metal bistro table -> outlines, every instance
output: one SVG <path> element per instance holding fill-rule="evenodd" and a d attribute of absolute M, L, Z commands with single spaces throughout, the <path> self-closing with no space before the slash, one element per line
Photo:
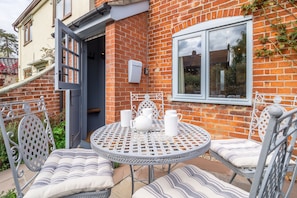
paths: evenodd
<path fill-rule="evenodd" d="M 188 123 L 180 122 L 178 125 L 179 135 L 170 137 L 165 135 L 162 129 L 164 129 L 164 122 L 161 120 L 154 120 L 152 130 L 146 133 L 135 132 L 129 127 L 121 127 L 120 122 L 109 124 L 99 128 L 91 134 L 91 147 L 101 156 L 114 162 L 122 163 L 132 165 L 147 165 L 149 168 L 149 177 L 148 179 L 149 183 L 153 181 L 154 177 L 153 169 L 153 165 L 170 164 L 181 162 L 197 157 L 205 153 L 209 149 L 211 138 L 208 132 L 202 128 Z M 133 175 L 132 169 L 131 167 L 132 187 L 132 193 L 134 192 Z"/>

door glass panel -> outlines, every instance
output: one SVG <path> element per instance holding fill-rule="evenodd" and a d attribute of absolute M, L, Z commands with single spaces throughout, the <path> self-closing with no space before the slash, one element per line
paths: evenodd
<path fill-rule="evenodd" d="M 63 71 L 63 75 L 65 75 L 63 79 L 64 83 L 65 82 L 76 84 L 79 84 L 79 47 L 78 42 L 74 40 L 71 36 L 67 35 L 66 34 L 65 39 L 63 44 L 64 46 L 62 50 L 63 50 L 63 58 L 62 63 Z M 65 53 L 65 57 L 64 55 Z"/>
<path fill-rule="evenodd" d="M 77 36 L 67 27 L 60 21 L 57 18 L 56 23 L 56 30 L 55 34 L 56 40 L 56 83 L 55 85 L 56 89 L 80 89 L 81 72 L 81 39 Z"/>
<path fill-rule="evenodd" d="M 210 97 L 237 98 L 246 98 L 246 33 L 246 25 L 237 25 L 239 26 L 230 27 L 212 31 L 209 32 L 209 85 L 210 83 L 209 91 Z"/>

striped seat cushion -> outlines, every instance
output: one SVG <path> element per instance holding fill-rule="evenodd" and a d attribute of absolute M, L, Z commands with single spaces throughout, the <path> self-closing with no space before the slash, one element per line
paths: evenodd
<path fill-rule="evenodd" d="M 159 178 L 150 184 L 143 187 L 138 190 L 133 194 L 132 198 L 167 198 L 165 197 L 192 198 L 205 197 L 214 198 L 214 197 L 218 198 L 222 197 L 227 198 L 249 197 L 249 193 L 241 189 L 221 180 L 217 178 L 213 175 L 193 165 L 188 165 L 181 168 L 175 170 L 169 174 L 160 178 Z"/>
<path fill-rule="evenodd" d="M 258 161 L 261 150 L 262 147 L 260 143 L 251 140 L 245 139 L 225 139 L 223 140 L 212 140 L 211 143 L 210 150 L 211 150 L 216 153 L 227 161 L 228 161 L 232 164 L 237 167 L 242 167 L 253 168 L 257 166 Z M 267 162 L 269 161 L 268 159 Z"/>
<path fill-rule="evenodd" d="M 52 152 L 45 163 L 42 169 L 36 178 L 29 191 L 25 195 L 26 198 L 55 197 L 61 197 L 81 192 L 95 191 L 110 188 L 114 185 L 112 176 L 113 174 L 113 170 L 110 161 L 98 156 L 92 149 L 77 149 L 59 149 Z"/>

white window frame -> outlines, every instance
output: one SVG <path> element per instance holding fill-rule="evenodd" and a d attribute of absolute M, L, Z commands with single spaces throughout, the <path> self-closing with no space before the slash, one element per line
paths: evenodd
<path fill-rule="evenodd" d="M 24 45 L 26 45 L 32 41 L 32 28 L 33 24 L 32 20 L 29 20 L 24 26 Z"/>
<path fill-rule="evenodd" d="M 252 16 L 238 16 L 236 17 L 229 17 L 212 20 L 195 25 L 187 28 L 178 32 L 173 35 L 172 58 L 172 101 L 188 102 L 209 103 L 220 104 L 243 105 L 251 105 L 252 101 L 252 69 L 253 47 L 252 45 L 253 41 Z M 246 53 L 247 58 L 246 73 L 246 98 L 219 98 L 209 97 L 209 71 L 208 48 L 207 44 L 209 31 L 217 28 L 228 27 L 234 25 L 239 25 L 242 24 L 246 24 L 247 32 L 246 38 L 247 40 Z M 198 36 L 202 36 L 202 47 L 203 51 L 201 55 L 201 94 L 184 94 L 178 93 L 178 41 Z"/>

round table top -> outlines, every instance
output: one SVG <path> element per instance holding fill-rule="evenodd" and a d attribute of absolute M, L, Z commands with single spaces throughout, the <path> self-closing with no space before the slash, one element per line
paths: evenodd
<path fill-rule="evenodd" d="M 129 127 L 121 127 L 120 122 L 109 124 L 99 128 L 91 134 L 91 147 L 101 156 L 114 162 L 115 162 L 133 165 L 145 165 L 170 164 L 180 162 L 197 157 L 205 153 L 209 149 L 211 137 L 207 131 L 200 127 L 188 123 L 180 122 L 178 124 L 179 135 L 173 136 L 166 136 L 163 131 L 164 127 L 164 122 L 161 120 L 154 120 L 152 130 L 146 133 L 140 132 L 135 132 Z"/>

